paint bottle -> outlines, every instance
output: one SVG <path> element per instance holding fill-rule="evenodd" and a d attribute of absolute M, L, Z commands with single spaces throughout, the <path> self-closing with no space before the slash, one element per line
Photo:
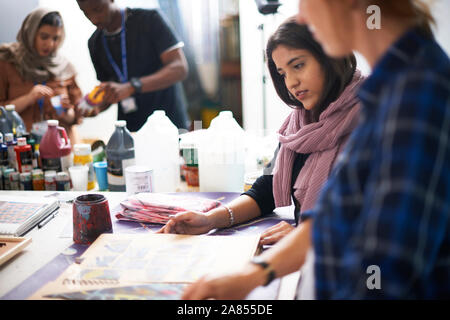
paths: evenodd
<path fill-rule="evenodd" d="M 33 190 L 33 188 L 31 172 L 24 172 L 20 174 L 20 190 L 28 191 L 29 190 Z"/>
<path fill-rule="evenodd" d="M 11 133 L 6 133 L 5 136 L 5 140 L 7 147 L 8 151 L 9 167 L 12 168 L 16 169 L 17 168 L 17 164 L 15 151 L 14 148 L 17 144 L 16 140 L 14 139 L 14 135 Z"/>
<path fill-rule="evenodd" d="M 36 142 L 34 138 L 30 137 L 27 140 L 27 145 L 28 143 L 31 147 L 32 157 L 32 163 L 33 169 L 39 168 L 39 152 L 36 148 L 40 145 L 36 145 Z"/>
<path fill-rule="evenodd" d="M 92 91 L 83 97 L 78 106 L 78 109 L 82 111 L 83 112 L 87 112 L 91 111 L 94 107 L 98 106 L 102 103 L 104 95 L 104 92 L 99 93 L 96 98 L 95 96 L 99 90 L 99 86 L 96 86 Z"/>
<path fill-rule="evenodd" d="M 134 142 L 132 137 L 126 126 L 126 120 L 115 121 L 115 130 L 108 142 L 106 147 L 107 169 L 107 177 L 109 189 L 111 191 L 120 191 L 122 192 L 126 191 L 126 185 L 124 173 L 126 168 L 135 164 L 135 159 Z"/>
<path fill-rule="evenodd" d="M 26 138 L 22 137 L 19 137 L 18 140 L 17 144 L 14 148 L 16 155 L 18 170 L 19 173 L 27 172 L 31 172 L 33 168 L 32 159 L 32 154 L 31 147 L 30 145 L 26 143 Z"/>
<path fill-rule="evenodd" d="M 56 190 L 59 191 L 70 191 L 70 178 L 68 173 L 64 172 L 58 172 L 56 176 Z"/>
<path fill-rule="evenodd" d="M 48 170 L 50 171 L 45 171 L 44 175 L 45 183 L 45 190 L 48 191 L 56 191 L 56 171 L 52 170 Z"/>
<path fill-rule="evenodd" d="M 32 171 L 32 178 L 33 190 L 37 191 L 41 191 L 45 190 L 45 186 L 44 173 L 41 169 L 36 169 Z"/>
<path fill-rule="evenodd" d="M 8 167 L 9 163 L 8 153 L 8 149 L 7 145 L 3 143 L 3 134 L 0 133 L 0 168 L 4 167 Z"/>
<path fill-rule="evenodd" d="M 75 144 L 74 147 L 74 153 L 73 164 L 74 166 L 81 165 L 85 165 L 89 167 L 88 176 L 88 183 L 87 190 L 91 190 L 95 188 L 95 174 L 93 166 L 93 157 L 91 153 L 91 145 L 87 144 Z"/>
<path fill-rule="evenodd" d="M 11 131 L 14 135 L 15 137 L 19 137 L 23 136 L 26 132 L 26 128 L 22 118 L 20 116 L 15 110 L 15 105 L 9 104 L 11 105 L 6 105 L 5 110 L 6 108 L 6 116 L 8 119 L 11 125 Z"/>
<path fill-rule="evenodd" d="M 9 174 L 10 188 L 12 190 L 20 190 L 20 173 L 15 171 L 14 171 Z"/>
<path fill-rule="evenodd" d="M 72 160 L 71 157 L 71 145 L 64 128 L 59 126 L 58 120 L 47 120 L 48 128 L 40 143 L 39 150 L 42 163 L 42 167 L 44 171 L 49 171 L 53 170 L 57 172 L 64 171 L 68 172 L 68 169 L 71 165 Z"/>
<path fill-rule="evenodd" d="M 11 190 L 10 175 L 10 174 L 14 172 L 14 169 L 10 168 L 7 168 L 3 170 L 3 176 L 4 186 L 4 190 Z"/>

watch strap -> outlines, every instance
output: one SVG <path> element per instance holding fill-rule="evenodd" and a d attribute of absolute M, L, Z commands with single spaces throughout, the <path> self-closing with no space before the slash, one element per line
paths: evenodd
<path fill-rule="evenodd" d="M 134 77 L 130 79 L 130 83 L 133 88 L 135 89 L 135 93 L 138 94 L 142 92 L 142 83 L 139 78 Z"/>
<path fill-rule="evenodd" d="M 268 263 L 257 256 L 258 257 L 254 257 L 250 262 L 263 268 L 263 270 L 265 270 L 267 274 L 267 278 L 265 283 L 264 286 L 266 286 L 270 284 L 276 277 L 275 271 L 273 269 Z"/>

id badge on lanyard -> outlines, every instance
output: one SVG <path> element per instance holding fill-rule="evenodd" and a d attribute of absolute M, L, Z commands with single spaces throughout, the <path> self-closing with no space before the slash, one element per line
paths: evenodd
<path fill-rule="evenodd" d="M 121 10 L 122 20 L 122 26 L 120 34 L 121 38 L 121 49 L 122 67 L 122 71 L 118 66 L 114 60 L 110 51 L 104 33 L 102 36 L 103 44 L 106 54 L 106 55 L 118 78 L 121 83 L 124 83 L 128 81 L 127 57 L 126 44 L 125 16 L 125 9 Z M 131 96 L 121 101 L 121 105 L 123 113 L 128 114 L 137 111 L 137 107 L 136 103 L 135 98 Z"/>

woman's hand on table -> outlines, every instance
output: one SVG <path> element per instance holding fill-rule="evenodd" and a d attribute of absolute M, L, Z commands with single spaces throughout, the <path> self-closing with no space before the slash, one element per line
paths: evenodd
<path fill-rule="evenodd" d="M 281 222 L 269 228 L 262 233 L 260 239 L 260 245 L 271 245 L 276 243 L 294 229 L 294 227 L 290 224 L 284 221 Z"/>
<path fill-rule="evenodd" d="M 157 233 L 167 233 L 186 234 L 190 234 L 194 235 L 207 233 L 214 228 L 213 223 L 210 218 L 206 215 L 202 213 L 186 211 L 188 212 L 184 212 L 178 213 L 171 218 L 164 227 L 157 231 Z"/>

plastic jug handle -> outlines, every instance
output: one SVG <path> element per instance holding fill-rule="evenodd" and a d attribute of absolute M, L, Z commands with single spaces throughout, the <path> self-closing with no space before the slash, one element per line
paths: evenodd
<path fill-rule="evenodd" d="M 67 134 L 65 130 L 65 128 L 59 126 L 58 125 L 57 130 L 61 132 L 63 137 L 65 141 L 65 145 L 68 145 L 69 144 Z"/>

